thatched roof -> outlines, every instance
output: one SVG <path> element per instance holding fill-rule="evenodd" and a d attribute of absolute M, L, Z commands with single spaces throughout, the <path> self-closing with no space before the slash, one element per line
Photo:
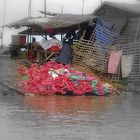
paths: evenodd
<path fill-rule="evenodd" d="M 86 22 L 88 22 L 94 17 L 91 15 L 77 15 L 65 14 L 61 14 L 59 15 L 58 15 L 51 17 L 49 21 L 45 23 L 41 22 L 43 23 L 40 23 L 40 26 L 45 29 L 49 27 L 52 28 L 50 27 L 55 28 L 60 28 L 67 27 L 79 24 Z"/>
<path fill-rule="evenodd" d="M 41 28 L 36 27 L 38 28 L 34 27 L 33 27 L 28 29 L 27 29 L 23 31 L 19 32 L 19 34 L 25 34 L 40 35 L 45 35 L 43 34 L 47 35 L 51 33 L 46 29 L 42 30 L 44 29 Z M 61 28 L 55 28 L 54 32 L 52 33 L 55 34 L 61 34 L 62 32 L 62 34 L 73 30 L 77 30 L 79 27 L 79 25 L 74 25 L 76 26 L 62 27 L 64 28 L 59 27 Z M 87 23 L 82 23 L 84 24 L 80 25 L 81 26 L 84 28 L 85 26 L 86 28 Z"/>
<path fill-rule="evenodd" d="M 91 15 L 79 15 L 63 14 L 58 14 L 60 15 L 51 16 L 47 15 L 46 17 L 37 17 L 25 18 L 20 20 L 7 25 L 5 26 L 8 27 L 13 27 L 18 28 L 22 26 L 26 26 L 31 27 L 35 26 L 42 29 L 53 28 L 55 29 L 60 28 L 73 27 L 71 26 L 79 25 L 83 23 L 88 22 L 92 19 L 93 19 L 93 16 Z"/>
<path fill-rule="evenodd" d="M 106 6 L 112 7 L 118 9 L 118 10 L 122 10 L 133 14 L 140 15 L 140 4 L 128 4 L 124 3 L 110 2 L 106 2 L 106 1 L 102 3 L 103 4 L 99 6 L 92 14 L 96 15 L 98 12 L 98 11 L 102 9 Z"/>
<path fill-rule="evenodd" d="M 47 18 L 39 17 L 29 17 L 31 18 L 27 17 L 26 17 L 17 21 L 11 23 L 4 26 L 11 28 L 14 27 L 15 28 L 19 28 L 23 26 L 31 27 L 32 26 L 36 25 L 41 22 L 47 22 L 48 21 L 50 16 L 45 17 Z"/>

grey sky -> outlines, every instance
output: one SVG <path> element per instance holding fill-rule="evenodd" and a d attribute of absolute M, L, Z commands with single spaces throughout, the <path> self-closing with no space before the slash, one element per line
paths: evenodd
<path fill-rule="evenodd" d="M 28 16 L 28 6 L 29 0 L 6 0 L 6 12 L 5 23 L 8 23 L 24 17 L 27 16 Z M 78 14 L 82 12 L 82 1 L 84 0 L 46 0 L 46 5 L 47 11 L 56 12 L 60 13 L 62 5 L 63 5 L 63 12 L 65 13 L 69 13 Z M 44 8 L 43 4 L 44 0 L 32 0 L 32 16 L 38 16 L 40 15 L 39 10 L 43 10 Z M 100 0 L 85 0 L 84 7 L 84 13 L 88 13 L 92 12 L 95 8 L 96 7 L 100 4 Z M 0 18 L 1 20 L 3 16 L 3 12 L 4 2 L 5 0 L 0 0 Z M 0 23 L 2 24 L 2 19 Z"/>
<path fill-rule="evenodd" d="M 29 0 L 6 0 L 5 21 L 5 24 L 8 23 L 15 21 L 28 16 L 28 8 Z M 46 0 L 46 5 L 47 11 L 60 13 L 62 5 L 63 5 L 63 12 L 66 13 L 77 14 L 81 14 L 82 12 L 82 4 L 83 0 Z M 101 0 L 84 0 L 84 14 L 90 13 L 94 11 L 94 9 L 98 7 L 100 5 L 101 1 Z M 39 10 L 44 10 L 44 4 L 43 6 L 44 0 L 32 0 L 32 16 L 40 16 Z M 10 42 L 11 34 L 16 33 L 12 30 L 5 29 L 4 36 L 4 44 L 9 44 Z M 0 0 L 0 26 L 2 25 L 3 21 L 4 2 L 5 0 Z M 140 3 L 140 0 L 106 0 L 109 1 L 119 2 L 126 3 Z M 102 0 L 103 1 L 105 0 Z"/>

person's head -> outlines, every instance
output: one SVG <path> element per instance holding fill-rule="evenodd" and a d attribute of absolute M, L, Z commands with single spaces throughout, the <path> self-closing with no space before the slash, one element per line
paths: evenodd
<path fill-rule="evenodd" d="M 50 38 L 54 38 L 55 37 L 53 33 L 52 35 L 50 32 L 49 36 Z"/>
<path fill-rule="evenodd" d="M 72 34 L 70 31 L 68 32 L 67 32 L 65 37 L 68 38 L 70 38 Z"/>
<path fill-rule="evenodd" d="M 34 36 L 32 39 L 32 42 L 36 42 L 36 38 Z"/>

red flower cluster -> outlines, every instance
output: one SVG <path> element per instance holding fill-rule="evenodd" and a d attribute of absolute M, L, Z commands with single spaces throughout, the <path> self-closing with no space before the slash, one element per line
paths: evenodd
<path fill-rule="evenodd" d="M 50 61 L 45 64 L 41 66 L 34 64 L 29 68 L 27 68 L 23 67 L 19 68 L 19 72 L 23 75 L 23 77 L 19 84 L 21 90 L 25 93 L 30 93 L 44 95 L 52 94 L 50 95 L 60 94 L 64 95 L 68 93 L 71 93 L 75 95 L 83 95 L 91 93 L 94 95 L 94 90 L 97 92 L 95 93 L 99 92 L 99 95 L 104 95 L 103 85 L 102 83 L 98 81 L 93 87 L 92 82 L 93 81 L 97 81 L 97 78 L 88 74 L 85 74 L 79 71 L 78 71 L 71 69 L 69 65 L 65 65 L 65 66 L 52 61 Z"/>

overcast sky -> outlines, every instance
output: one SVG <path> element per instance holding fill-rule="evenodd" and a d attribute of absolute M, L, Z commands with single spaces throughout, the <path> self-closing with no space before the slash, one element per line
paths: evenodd
<path fill-rule="evenodd" d="M 28 10 L 29 0 L 0 0 L 0 27 L 3 23 L 4 7 L 4 1 L 6 1 L 5 18 L 5 24 L 15 21 L 28 16 Z M 82 12 L 82 4 L 83 0 L 46 0 L 46 7 L 47 11 L 61 13 L 61 8 L 63 4 L 63 12 L 66 13 L 77 14 L 81 14 Z M 88 14 L 94 11 L 94 9 L 98 7 L 101 3 L 101 0 L 88 0 L 84 0 L 84 14 Z M 32 11 L 31 15 L 34 16 L 40 16 L 39 10 L 44 10 L 44 0 L 32 0 Z M 10 38 L 11 38 L 10 34 L 14 33 L 16 33 L 12 30 L 5 29 L 4 36 L 4 44 L 8 45 L 10 42 Z M 139 2 L 140 4 L 140 0 L 106 0 L 109 1 L 127 3 L 135 3 Z M 105 0 L 102 0 L 103 1 Z"/>

